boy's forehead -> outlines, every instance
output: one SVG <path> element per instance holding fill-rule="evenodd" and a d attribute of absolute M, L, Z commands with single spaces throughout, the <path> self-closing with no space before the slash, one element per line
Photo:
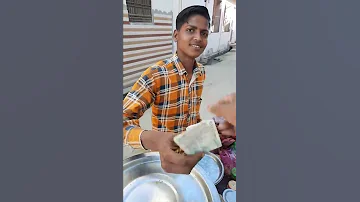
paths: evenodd
<path fill-rule="evenodd" d="M 187 21 L 187 22 L 184 23 L 183 26 L 192 26 L 197 28 L 202 29 L 208 30 L 209 28 L 209 24 L 208 20 L 204 17 L 200 15 L 195 15 L 190 17 L 189 17 Z"/>

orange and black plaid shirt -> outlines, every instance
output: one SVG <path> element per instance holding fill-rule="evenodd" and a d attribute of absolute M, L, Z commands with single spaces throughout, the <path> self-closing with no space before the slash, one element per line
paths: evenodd
<path fill-rule="evenodd" d="M 195 63 L 191 82 L 187 78 L 187 73 L 176 53 L 172 58 L 158 62 L 146 70 L 137 81 L 127 95 L 123 101 L 123 137 L 124 143 L 136 148 L 143 148 L 140 140 L 140 136 L 144 130 L 140 128 L 139 119 L 147 109 L 152 108 L 152 129 L 157 131 L 179 133 L 185 131 L 187 126 L 195 124 L 201 121 L 200 114 L 201 97 L 205 78 L 205 71 L 203 66 L 199 63 Z"/>

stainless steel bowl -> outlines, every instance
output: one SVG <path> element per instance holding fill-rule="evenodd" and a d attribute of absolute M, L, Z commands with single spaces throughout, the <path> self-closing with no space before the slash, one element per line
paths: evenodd
<path fill-rule="evenodd" d="M 228 189 L 224 190 L 224 191 L 222 195 L 225 202 L 236 202 L 236 191 L 235 191 L 231 189 Z"/>
<path fill-rule="evenodd" d="M 210 153 L 206 153 L 204 157 L 199 161 L 198 165 L 203 168 L 203 169 L 206 173 L 212 182 L 216 185 L 223 179 L 224 173 L 224 168 L 223 164 L 219 158 L 215 154 L 208 152 Z"/>
<path fill-rule="evenodd" d="M 159 152 L 150 152 L 137 155 L 124 160 L 123 165 L 123 201 L 128 202 L 206 202 L 221 202 L 219 195 L 215 186 L 204 170 L 197 164 L 189 175 L 171 174 L 164 172 L 161 166 Z"/>

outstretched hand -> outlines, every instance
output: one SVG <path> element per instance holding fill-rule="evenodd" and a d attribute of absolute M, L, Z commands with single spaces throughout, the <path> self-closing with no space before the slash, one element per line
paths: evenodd
<path fill-rule="evenodd" d="M 218 132 L 220 135 L 221 136 L 225 138 L 228 137 L 232 137 L 236 136 L 236 132 L 234 126 L 227 121 L 224 121 L 217 124 L 217 128 Z"/>
<path fill-rule="evenodd" d="M 229 94 L 231 95 L 226 96 L 220 100 L 216 103 L 212 105 L 208 106 L 208 111 L 214 114 L 219 117 L 224 117 L 224 119 L 228 121 L 231 124 L 236 127 L 236 93 Z"/>

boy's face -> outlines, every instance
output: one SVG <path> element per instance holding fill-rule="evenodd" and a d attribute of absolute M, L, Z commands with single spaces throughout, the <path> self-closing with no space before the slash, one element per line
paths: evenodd
<path fill-rule="evenodd" d="M 208 23 L 209 23 L 207 19 L 200 15 L 192 15 L 188 20 L 188 22 L 183 24 L 179 31 L 177 30 L 174 31 L 174 38 L 177 43 L 177 48 L 178 52 L 181 52 L 187 56 L 194 59 L 198 57 L 202 54 L 205 49 L 207 45 L 207 40 L 209 32 L 208 27 Z"/>

